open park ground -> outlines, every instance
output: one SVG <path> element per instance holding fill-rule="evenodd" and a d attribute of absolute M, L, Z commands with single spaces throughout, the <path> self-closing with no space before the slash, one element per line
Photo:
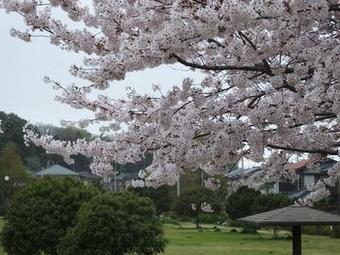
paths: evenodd
<path fill-rule="evenodd" d="M 268 254 L 277 255 L 290 255 L 292 251 L 291 250 L 292 241 L 284 238 L 277 240 L 272 240 L 272 233 L 269 231 L 260 231 L 259 234 L 252 234 L 252 235 L 237 233 L 230 233 L 230 229 L 226 228 L 222 228 L 220 232 L 216 232 L 212 229 L 206 229 L 201 232 L 199 232 L 193 228 L 193 225 L 183 224 L 182 226 L 170 225 L 165 225 L 166 235 L 169 241 L 165 255 L 185 255 L 189 254 L 198 255 L 264 255 Z M 314 255 L 319 255 L 323 254 L 332 255 L 340 255 L 340 240 L 327 237 L 303 235 L 303 254 Z"/>
<path fill-rule="evenodd" d="M 169 242 L 166 249 L 165 255 L 264 255 L 268 254 L 275 255 L 291 255 L 291 241 L 284 238 L 277 240 L 272 240 L 272 233 L 269 231 L 260 231 L 259 234 L 251 234 L 231 233 L 229 228 L 219 227 L 220 231 L 216 231 L 212 225 L 203 225 L 203 231 L 197 231 L 192 223 L 183 223 L 179 224 L 165 224 L 164 227 L 166 233 L 166 237 Z M 303 235 L 303 253 L 310 255 L 340 255 L 340 240 L 327 237 Z M 5 255 L 5 254 L 0 246 L 0 255 Z M 0 230 L 3 223 L 0 219 Z M 283 232 L 282 237 L 286 236 Z"/>

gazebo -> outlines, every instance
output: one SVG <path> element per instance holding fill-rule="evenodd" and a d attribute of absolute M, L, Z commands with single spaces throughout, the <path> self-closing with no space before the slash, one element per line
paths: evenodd
<path fill-rule="evenodd" d="M 299 205 L 293 205 L 288 207 L 287 207 L 266 212 L 253 215 L 238 219 L 238 221 L 246 224 L 258 226 L 279 226 L 292 227 L 293 243 L 293 255 L 301 255 L 301 226 L 322 225 L 340 225 L 340 216 L 307 207 Z"/>

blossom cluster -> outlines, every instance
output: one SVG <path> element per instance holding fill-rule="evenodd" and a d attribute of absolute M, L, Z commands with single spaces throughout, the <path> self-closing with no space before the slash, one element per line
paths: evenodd
<path fill-rule="evenodd" d="M 110 130 L 114 137 L 110 140 L 79 141 L 71 142 L 55 140 L 51 137 L 39 135 L 25 129 L 25 140 L 43 146 L 48 152 L 62 154 L 67 162 L 72 162 L 72 156 L 78 153 L 93 158 L 92 169 L 96 174 L 107 176 L 114 174 L 111 162 L 126 163 L 138 161 L 148 153 L 153 153 L 153 162 L 145 171 L 143 185 L 156 187 L 166 183 L 174 185 L 179 175 L 191 170 L 202 169 L 211 177 L 223 175 L 241 156 L 261 164 L 263 170 L 250 178 L 238 182 L 260 187 L 263 182 L 270 182 L 288 174 L 283 166 L 295 153 L 305 153 L 310 155 L 339 156 L 340 122 L 340 2 L 336 0 L 283 0 L 262 1 L 240 0 L 219 1 L 211 0 L 196 1 L 186 0 L 125 0 L 117 1 L 107 0 L 93 1 L 93 7 L 84 6 L 77 0 L 0 0 L 0 6 L 8 12 L 15 12 L 24 17 L 28 29 L 24 31 L 12 30 L 12 35 L 31 42 L 34 37 L 49 37 L 50 43 L 68 51 L 81 52 L 86 55 L 83 64 L 72 66 L 70 70 L 73 75 L 89 81 L 86 86 L 63 86 L 49 78 L 44 80 L 53 84 L 60 92 L 56 99 L 77 109 L 86 109 L 94 112 L 94 117 L 77 123 L 82 127 L 99 122 L 103 123 L 105 130 Z M 114 86 L 114 81 L 123 79 L 127 73 L 173 63 L 177 63 L 205 73 L 206 77 L 197 84 L 188 78 L 165 93 L 158 92 L 157 96 L 139 94 L 131 88 L 125 99 L 115 100 L 102 95 L 94 98 L 95 90 Z M 318 183 L 307 201 L 315 201 L 328 194 L 326 187 L 334 184 L 340 169 L 335 167 L 325 180 L 326 184 Z M 52 13 L 60 7 L 80 29 L 72 29 Z"/>

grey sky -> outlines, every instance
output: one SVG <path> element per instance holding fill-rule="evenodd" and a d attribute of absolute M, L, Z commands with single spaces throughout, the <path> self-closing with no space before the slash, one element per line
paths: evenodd
<path fill-rule="evenodd" d="M 80 63 L 83 58 L 79 55 L 63 51 L 54 46 L 50 45 L 48 39 L 42 38 L 35 38 L 32 43 L 23 42 L 19 39 L 11 37 L 9 33 L 11 26 L 20 29 L 25 29 L 22 18 L 14 14 L 7 14 L 0 9 L 0 71 L 1 75 L 0 84 L 1 88 L 0 93 L 0 110 L 7 112 L 12 112 L 34 123 L 39 122 L 50 123 L 58 126 L 61 119 L 70 120 L 76 120 L 88 116 L 90 116 L 88 112 L 76 110 L 53 100 L 57 92 L 43 82 L 43 77 L 46 75 L 66 85 L 76 81 L 77 83 L 82 81 L 77 80 L 67 72 L 71 64 Z M 121 97 L 124 95 L 126 86 L 134 87 L 139 92 L 150 92 L 152 83 L 157 83 L 161 84 L 163 89 L 169 88 L 173 85 L 179 85 L 184 78 L 189 76 L 198 79 L 202 76 L 202 74 L 176 70 L 178 69 L 185 70 L 182 66 L 171 67 L 167 65 L 160 68 L 138 72 L 128 74 L 125 80 L 121 82 L 114 82 L 111 89 L 105 93 L 111 97 Z"/>

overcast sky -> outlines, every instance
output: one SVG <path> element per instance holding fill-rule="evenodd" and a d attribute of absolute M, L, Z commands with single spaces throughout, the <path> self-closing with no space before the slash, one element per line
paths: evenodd
<path fill-rule="evenodd" d="M 73 82 L 81 83 L 82 81 L 77 80 L 67 72 L 71 64 L 79 64 L 82 60 L 82 56 L 69 52 L 63 51 L 54 46 L 50 45 L 48 39 L 42 38 L 36 38 L 30 43 L 23 42 L 19 39 L 11 37 L 9 33 L 11 26 L 20 29 L 25 29 L 22 18 L 15 14 L 7 14 L 0 9 L 0 41 L 1 45 L 0 50 L 0 84 L 1 88 L 0 93 L 0 111 L 12 112 L 34 123 L 40 122 L 58 125 L 61 119 L 70 120 L 76 120 L 90 115 L 90 113 L 73 109 L 54 100 L 57 92 L 43 82 L 43 77 L 46 75 L 60 82 L 66 86 Z M 128 74 L 125 80 L 121 82 L 114 82 L 106 95 L 114 98 L 123 96 L 125 92 L 125 87 L 130 86 L 136 88 L 138 92 L 149 92 L 153 83 L 162 84 L 163 90 L 175 85 L 179 85 L 184 78 L 189 76 L 199 80 L 202 75 L 198 73 L 194 73 L 186 71 L 180 71 L 177 69 L 186 70 L 181 66 L 162 66 L 160 68 L 138 72 Z"/>

